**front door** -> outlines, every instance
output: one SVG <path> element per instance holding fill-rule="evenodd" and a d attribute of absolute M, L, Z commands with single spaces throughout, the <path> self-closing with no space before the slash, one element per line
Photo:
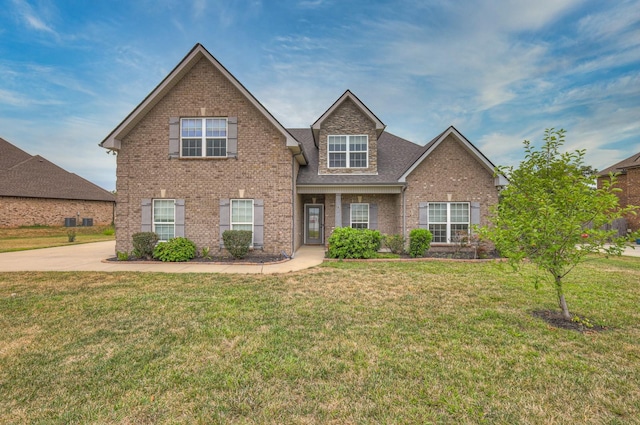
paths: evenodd
<path fill-rule="evenodd" d="M 305 207 L 305 244 L 323 244 L 324 229 L 323 218 L 323 205 L 311 204 L 307 204 Z"/>

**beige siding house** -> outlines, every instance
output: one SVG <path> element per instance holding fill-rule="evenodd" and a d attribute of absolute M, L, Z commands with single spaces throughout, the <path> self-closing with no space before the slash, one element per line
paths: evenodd
<path fill-rule="evenodd" d="M 505 183 L 503 178 L 494 178 L 493 164 L 455 128 L 450 127 L 423 147 L 384 131 L 386 126 L 348 89 L 308 128 L 287 129 L 283 127 L 259 101 L 201 45 L 197 44 L 166 78 L 101 142 L 101 146 L 117 153 L 116 250 L 131 251 L 133 233 L 153 230 L 164 240 L 177 236 L 189 237 L 199 247 L 222 247 L 222 232 L 228 229 L 253 230 L 253 247 L 261 253 L 290 255 L 304 244 L 325 244 L 334 228 L 344 226 L 378 229 L 385 234 L 408 234 L 411 229 L 419 227 L 429 228 L 434 234 L 434 244 L 451 244 L 453 235 L 485 220 L 489 207 L 497 202 L 499 187 Z"/>
<path fill-rule="evenodd" d="M 92 223 L 94 225 L 108 225 L 113 222 L 115 199 L 113 194 L 74 174 L 66 171 L 38 155 L 32 156 L 0 137 L 0 227 L 13 227 L 39 225 L 56 226 L 64 226 L 66 219 L 73 219 L 77 225 Z"/>

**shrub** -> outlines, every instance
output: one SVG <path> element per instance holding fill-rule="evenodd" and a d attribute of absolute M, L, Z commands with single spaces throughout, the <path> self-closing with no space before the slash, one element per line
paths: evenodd
<path fill-rule="evenodd" d="M 76 238 L 76 233 L 75 229 L 67 230 L 68 242 L 74 242 Z"/>
<path fill-rule="evenodd" d="M 234 258 L 240 259 L 245 257 L 249 250 L 252 240 L 252 232 L 247 230 L 227 230 L 223 232 L 223 241 L 225 247 Z"/>
<path fill-rule="evenodd" d="M 134 251 L 133 251 L 136 257 L 150 259 L 153 255 L 154 249 L 159 239 L 157 234 L 153 232 L 140 232 L 132 235 Z"/>
<path fill-rule="evenodd" d="M 430 248 L 430 244 L 432 240 L 432 235 L 430 231 L 426 229 L 413 229 L 410 233 L 410 240 L 409 253 L 411 257 L 415 258 L 424 256 L 425 252 Z"/>
<path fill-rule="evenodd" d="M 385 247 L 389 249 L 392 253 L 396 254 L 400 254 L 404 252 L 405 238 L 400 234 L 396 234 L 392 235 L 384 235 L 383 239 L 383 243 Z"/>
<path fill-rule="evenodd" d="M 118 261 L 125 261 L 129 260 L 129 253 L 125 251 L 121 252 L 122 251 L 117 251 L 116 253 Z"/>
<path fill-rule="evenodd" d="M 109 227 L 105 229 L 104 228 L 103 233 L 102 231 L 103 235 L 110 236 L 114 235 L 115 231 L 113 227 Z"/>
<path fill-rule="evenodd" d="M 378 250 L 380 249 L 382 236 L 380 232 L 376 230 L 364 229 L 356 229 L 349 227 L 341 227 L 334 230 L 328 241 L 329 245 L 328 256 L 331 258 L 338 258 L 343 259 L 348 258 L 361 259 L 372 258 L 376 256 Z"/>
<path fill-rule="evenodd" d="M 188 239 L 183 237 L 175 237 L 166 242 L 161 242 L 157 244 L 153 252 L 153 257 L 164 262 L 182 262 L 187 261 L 195 257 L 196 251 L 196 247 L 194 243 Z"/>

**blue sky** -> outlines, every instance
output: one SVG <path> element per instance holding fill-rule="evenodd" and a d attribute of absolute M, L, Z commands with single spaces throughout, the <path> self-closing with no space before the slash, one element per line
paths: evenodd
<path fill-rule="evenodd" d="M 102 0 L 84 1 L 0 0 L 0 136 L 31 154 L 37 154 L 109 190 L 115 189 L 115 158 L 97 146 L 199 41 L 286 127 L 308 127 L 347 89 L 353 91 L 387 126 L 388 131 L 422 145 L 453 124 L 497 165 L 517 165 L 522 158 L 522 141 L 526 139 L 540 145 L 545 127 L 566 128 L 568 149 L 587 149 L 587 162 L 599 170 L 640 151 L 640 0 L 535 0 L 395 0 L 391 1 L 305 0 L 276 1 L 256 0 Z"/>

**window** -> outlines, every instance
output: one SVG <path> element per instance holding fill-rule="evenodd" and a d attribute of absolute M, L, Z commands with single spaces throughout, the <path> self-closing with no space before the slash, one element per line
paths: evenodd
<path fill-rule="evenodd" d="M 254 207 L 252 199 L 238 199 L 234 200 L 231 200 L 231 217 L 230 226 L 231 230 L 248 230 L 252 232 L 254 231 L 253 227 L 254 223 Z"/>
<path fill-rule="evenodd" d="M 349 136 L 328 136 L 328 160 L 329 168 L 367 168 L 368 164 L 368 136 L 364 135 L 353 135 Z"/>
<path fill-rule="evenodd" d="M 181 148 L 180 152 L 182 157 L 227 157 L 227 118 L 182 118 L 180 126 L 180 140 Z"/>
<path fill-rule="evenodd" d="M 460 234 L 468 234 L 469 230 L 469 203 L 428 203 L 428 228 L 431 232 L 433 236 L 433 242 L 438 243 L 453 243 Z"/>
<path fill-rule="evenodd" d="M 369 228 L 369 204 L 350 204 L 350 227 L 360 229 L 365 229 Z"/>
<path fill-rule="evenodd" d="M 175 237 L 175 201 L 173 200 L 158 199 L 153 201 L 153 230 L 158 236 L 160 241 L 167 241 Z"/>

